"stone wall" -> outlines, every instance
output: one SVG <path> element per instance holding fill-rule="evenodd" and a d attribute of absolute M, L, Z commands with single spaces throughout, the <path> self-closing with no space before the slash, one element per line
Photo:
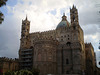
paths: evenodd
<path fill-rule="evenodd" d="M 57 48 L 56 50 L 57 46 L 57 41 L 52 39 L 51 37 L 51 39 L 49 38 L 46 39 L 45 37 L 45 39 L 43 38 L 40 39 L 40 38 L 34 41 L 34 61 L 33 59 L 34 63 L 33 67 L 38 68 L 40 70 L 40 74 L 42 75 L 51 74 L 56 74 L 56 67 L 57 69 L 56 62 L 57 64 L 56 57 L 56 52 Z"/>
<path fill-rule="evenodd" d="M 0 70 L 4 71 L 2 72 L 4 73 L 8 71 L 15 71 L 19 69 L 19 66 L 18 59 L 7 58 L 5 57 L 0 57 Z"/>

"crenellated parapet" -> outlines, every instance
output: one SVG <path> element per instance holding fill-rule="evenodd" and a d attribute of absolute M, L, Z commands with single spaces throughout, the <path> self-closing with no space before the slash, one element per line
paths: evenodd
<path fill-rule="evenodd" d="M 4 75 L 5 72 L 10 71 L 15 71 L 19 70 L 19 59 L 15 58 L 16 59 L 5 57 L 0 57 L 0 70 L 2 70 L 2 72 L 3 74 L 1 74 L 1 71 L 0 74 L 1 75 L 3 75 Z"/>
<path fill-rule="evenodd" d="M 33 42 L 39 39 L 46 39 L 44 40 L 48 39 L 52 39 L 56 40 L 56 34 L 57 36 L 56 32 L 57 34 L 56 30 L 52 30 L 48 31 L 40 32 L 30 33 L 29 37 L 30 36 L 31 41 L 31 45 L 32 45 L 35 43 Z"/>
<path fill-rule="evenodd" d="M 36 38 L 34 41 L 34 45 L 35 44 L 39 43 L 44 44 L 48 43 L 52 45 L 53 44 L 59 44 L 57 43 L 59 42 L 51 37 L 38 37 L 40 38 Z"/>
<path fill-rule="evenodd" d="M 85 43 L 85 48 L 89 48 L 89 47 L 93 48 L 94 51 L 94 49 L 91 43 Z"/>
<path fill-rule="evenodd" d="M 95 54 L 94 49 L 91 43 L 85 43 L 85 52 L 86 64 L 86 71 L 87 75 L 92 75 L 94 72 L 96 64 L 96 59 L 94 58 L 96 58 Z M 88 70 L 90 69 L 90 71 Z M 92 68 L 90 68 L 90 67 L 91 67 Z M 89 72 L 88 73 L 88 71 L 89 71 Z"/>
<path fill-rule="evenodd" d="M 48 31 L 38 32 L 30 33 L 30 36 L 39 36 L 37 37 L 42 36 L 51 36 L 52 34 L 56 34 L 56 30 L 50 30 Z"/>
<path fill-rule="evenodd" d="M 15 62 L 13 61 L 18 61 L 18 59 L 16 57 L 15 59 L 6 57 L 0 57 L 0 61 L 10 61 Z"/>

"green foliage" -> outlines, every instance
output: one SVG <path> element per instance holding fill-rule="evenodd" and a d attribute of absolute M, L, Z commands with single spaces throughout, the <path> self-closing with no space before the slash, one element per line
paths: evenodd
<path fill-rule="evenodd" d="M 40 73 L 39 69 L 33 68 L 33 69 L 29 71 L 30 70 L 21 70 L 13 72 L 14 71 L 8 71 L 3 75 L 39 75 L 39 71 Z"/>
<path fill-rule="evenodd" d="M 32 72 L 31 72 L 27 70 L 19 70 L 21 71 L 17 71 L 16 70 L 15 75 L 33 75 Z"/>
<path fill-rule="evenodd" d="M 4 20 L 4 16 L 2 12 L 0 10 L 0 25 Z M 0 7 L 3 7 L 1 6 L 6 5 L 7 0 L 0 0 Z"/>

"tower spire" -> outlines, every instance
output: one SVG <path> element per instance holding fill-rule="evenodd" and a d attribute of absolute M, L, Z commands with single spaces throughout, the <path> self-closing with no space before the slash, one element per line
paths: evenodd
<path fill-rule="evenodd" d="M 26 19 L 24 20 L 27 20 L 27 13 L 26 15 Z"/>
<path fill-rule="evenodd" d="M 73 3 L 73 7 L 74 9 L 74 5 Z"/>
<path fill-rule="evenodd" d="M 73 3 L 72 9 L 74 9 L 75 8 L 76 10 L 76 7 Z"/>

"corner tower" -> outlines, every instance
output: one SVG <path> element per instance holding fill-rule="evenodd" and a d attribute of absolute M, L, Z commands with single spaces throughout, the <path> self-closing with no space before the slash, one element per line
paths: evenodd
<path fill-rule="evenodd" d="M 72 50 L 73 54 L 72 57 L 73 55 L 73 71 L 74 69 L 73 73 L 76 73 L 74 72 L 81 74 L 83 74 L 84 73 L 86 68 L 85 63 L 85 49 L 84 38 L 84 34 L 82 29 L 79 24 L 78 14 L 78 10 L 77 10 L 76 6 L 73 5 L 72 9 L 70 9 L 70 14 L 71 24 L 71 28 L 73 32 L 72 31 L 73 39 L 73 44 L 72 42 L 73 46 L 72 45 L 73 52 Z"/>
<path fill-rule="evenodd" d="M 29 39 L 28 41 L 29 37 L 30 25 L 30 21 L 28 21 L 27 17 L 27 15 L 25 20 L 22 20 L 22 24 L 21 37 L 20 41 L 21 43 L 20 47 L 21 49 L 26 48 L 29 46 L 27 45 L 29 42 L 28 43 Z"/>
<path fill-rule="evenodd" d="M 78 12 L 76 8 L 77 7 L 73 5 L 72 9 L 70 9 L 70 14 L 71 24 L 75 23 L 79 24 L 78 19 Z"/>
<path fill-rule="evenodd" d="M 29 34 L 30 26 L 30 20 L 29 22 L 26 15 L 26 19 L 24 20 L 22 20 L 22 25 L 21 36 L 20 43 L 19 56 L 19 65 L 20 69 L 31 69 L 32 67 L 33 59 L 32 61 L 33 58 L 33 54 L 32 56 L 33 50 L 34 49 L 30 47 L 30 38 Z"/>

